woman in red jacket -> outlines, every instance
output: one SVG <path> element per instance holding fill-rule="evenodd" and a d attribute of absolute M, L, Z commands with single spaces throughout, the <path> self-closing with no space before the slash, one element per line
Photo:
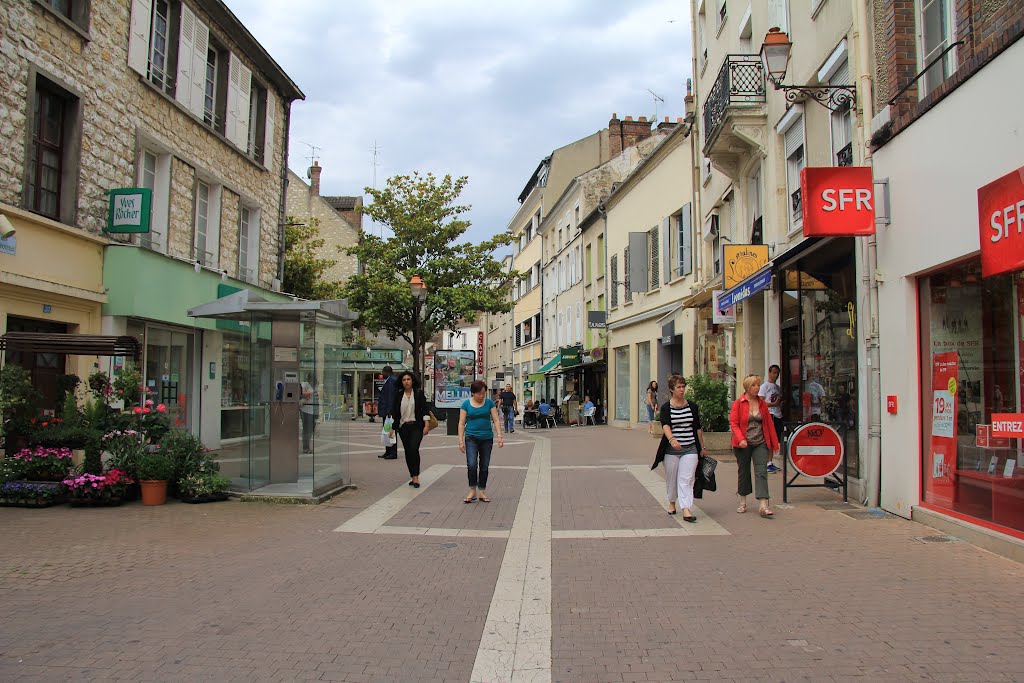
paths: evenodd
<path fill-rule="evenodd" d="M 746 512 L 746 496 L 751 493 L 751 464 L 753 462 L 756 497 L 759 501 L 759 515 L 764 518 L 771 518 L 774 514 L 769 505 L 769 493 L 767 473 L 770 452 L 777 455 L 779 451 L 779 443 L 767 403 L 758 394 L 762 378 L 756 375 L 748 375 L 742 382 L 744 393 L 733 403 L 730 414 L 732 437 L 731 443 L 736 457 L 738 469 L 738 493 L 740 501 L 737 513 Z"/>

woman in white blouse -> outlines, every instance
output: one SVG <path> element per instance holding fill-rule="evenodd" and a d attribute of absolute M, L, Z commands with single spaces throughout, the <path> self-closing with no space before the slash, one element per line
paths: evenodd
<path fill-rule="evenodd" d="M 420 445 L 423 438 L 429 431 L 429 413 L 425 396 L 419 387 L 419 382 L 413 372 L 406 370 L 399 375 L 401 389 L 390 411 L 393 420 L 392 437 L 396 426 L 404 449 L 406 461 L 411 478 L 409 484 L 415 488 L 420 488 L 419 476 L 420 472 Z"/>

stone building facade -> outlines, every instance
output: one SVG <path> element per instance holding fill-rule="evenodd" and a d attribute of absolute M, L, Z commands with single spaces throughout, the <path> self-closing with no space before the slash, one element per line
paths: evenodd
<path fill-rule="evenodd" d="M 0 91 L 0 133 L 7 144 L 0 151 L 0 211 L 17 232 L 0 247 L 0 330 L 130 335 L 141 341 L 142 353 L 137 362 L 146 384 L 168 407 L 173 426 L 193 430 L 213 449 L 232 439 L 242 412 L 229 397 L 244 394 L 224 371 L 228 366 L 247 367 L 244 330 L 189 316 L 188 310 L 244 288 L 268 301 L 279 300 L 287 150 L 291 102 L 305 96 L 221 0 L 93 0 L 66 3 L 10 0 L 0 8 L 0 68 L 6 86 Z M 26 365 L 44 394 L 60 373 L 73 372 L 83 377 L 96 367 L 115 374 L 129 359 L 8 353 L 0 362 Z M 149 233 L 107 234 L 109 190 L 147 187 L 151 194 Z"/>
<path fill-rule="evenodd" d="M 347 247 L 356 246 L 361 238 L 361 214 L 354 207 L 361 206 L 362 197 L 320 197 L 320 180 L 322 169 L 315 160 L 308 170 L 310 185 L 293 172 L 289 171 L 288 186 L 286 197 L 286 215 L 306 224 L 312 218 L 318 221 L 319 237 L 325 241 L 317 253 L 318 258 L 333 260 L 335 264 L 324 273 L 327 280 L 343 283 L 357 273 L 358 259 L 341 251 Z M 353 207 L 349 209 L 338 209 L 334 206 Z"/>

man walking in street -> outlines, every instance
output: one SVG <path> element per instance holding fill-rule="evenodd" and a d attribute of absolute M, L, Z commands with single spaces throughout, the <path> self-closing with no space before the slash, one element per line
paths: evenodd
<path fill-rule="evenodd" d="M 504 414 L 505 430 L 508 434 L 514 432 L 514 418 L 518 410 L 518 406 L 516 397 L 512 390 L 510 383 L 501 394 L 501 406 Z"/>
<path fill-rule="evenodd" d="M 382 374 L 384 377 L 384 383 L 380 391 L 378 399 L 378 408 L 377 412 L 384 420 L 387 416 L 392 414 L 394 405 L 398 397 L 398 385 L 397 380 L 394 376 L 392 367 L 387 365 L 382 368 Z M 377 457 L 384 459 L 397 459 L 397 440 L 396 443 L 386 447 L 384 454 Z"/>
<path fill-rule="evenodd" d="M 774 425 L 776 433 L 781 444 L 783 423 L 782 412 L 782 393 L 778 382 L 781 372 L 779 365 L 773 364 L 769 368 L 766 380 L 759 389 L 758 395 L 764 399 L 768 406 Z M 773 455 L 769 450 L 769 458 L 767 469 L 769 473 L 781 471 L 781 468 L 773 463 Z"/>

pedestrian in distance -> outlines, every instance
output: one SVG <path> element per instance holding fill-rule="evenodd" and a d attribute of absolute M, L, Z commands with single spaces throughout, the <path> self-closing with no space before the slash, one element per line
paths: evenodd
<path fill-rule="evenodd" d="M 398 398 L 399 389 L 397 380 L 393 373 L 393 368 L 389 365 L 385 365 L 382 369 L 382 374 L 384 378 L 384 383 L 380 391 L 378 398 L 378 414 L 382 415 L 382 420 L 391 414 L 392 408 L 395 402 Z M 385 448 L 385 453 L 377 457 L 384 459 L 397 459 L 397 442 Z"/>
<path fill-rule="evenodd" d="M 770 453 L 778 453 L 779 445 L 774 423 L 770 416 L 768 404 L 758 394 L 762 379 L 756 375 L 748 375 L 742 382 L 744 392 L 733 404 L 730 412 L 731 442 L 738 465 L 738 493 L 740 504 L 736 511 L 741 514 L 747 511 L 746 496 L 751 493 L 751 465 L 754 471 L 755 495 L 759 502 L 759 515 L 764 518 L 771 518 L 774 514 L 770 507 L 767 467 Z"/>
<path fill-rule="evenodd" d="M 658 405 L 658 384 L 656 380 L 652 380 L 647 386 L 645 400 L 645 405 L 648 416 L 648 434 L 654 434 L 655 424 L 655 415 Z"/>
<path fill-rule="evenodd" d="M 480 500 L 485 503 L 491 502 L 486 493 L 491 454 L 496 434 L 499 449 L 503 447 L 502 427 L 496 405 L 486 394 L 486 384 L 478 380 L 471 383 L 471 397 L 464 401 L 460 409 L 460 418 L 458 430 L 460 451 L 466 453 L 469 491 L 463 502 L 467 504 Z"/>
<path fill-rule="evenodd" d="M 401 389 L 391 407 L 390 414 L 392 418 L 392 438 L 395 433 L 395 425 L 402 443 L 410 476 L 409 486 L 420 488 L 419 478 L 421 461 L 420 448 L 422 440 L 429 432 L 429 422 L 430 416 L 425 395 L 421 389 L 418 379 L 413 372 L 406 370 L 399 375 Z"/>
<path fill-rule="evenodd" d="M 319 394 L 314 375 L 310 374 L 305 381 L 301 383 L 301 397 L 300 409 L 302 432 L 302 454 L 313 454 L 312 443 L 319 415 Z"/>
<path fill-rule="evenodd" d="M 504 416 L 504 422 L 505 432 L 510 433 L 514 432 L 514 419 L 518 412 L 518 405 L 516 396 L 513 392 L 512 387 L 509 383 L 500 395 L 501 406 Z"/>
<path fill-rule="evenodd" d="M 775 429 L 776 435 L 781 442 L 783 431 L 782 398 L 782 393 L 778 382 L 781 372 L 780 366 L 774 364 L 769 367 L 767 378 L 761 385 L 758 394 L 767 404 Z M 773 457 L 770 453 L 767 468 L 767 473 L 774 473 L 782 470 L 773 461 Z"/>
<path fill-rule="evenodd" d="M 694 484 L 700 456 L 706 455 L 698 405 L 686 399 L 686 380 L 681 376 L 673 373 L 668 380 L 670 398 L 660 408 L 660 424 L 663 433 L 653 468 L 664 460 L 668 510 L 668 514 L 675 515 L 681 506 L 684 521 L 695 524 L 696 518 L 691 509 L 694 504 Z"/>

